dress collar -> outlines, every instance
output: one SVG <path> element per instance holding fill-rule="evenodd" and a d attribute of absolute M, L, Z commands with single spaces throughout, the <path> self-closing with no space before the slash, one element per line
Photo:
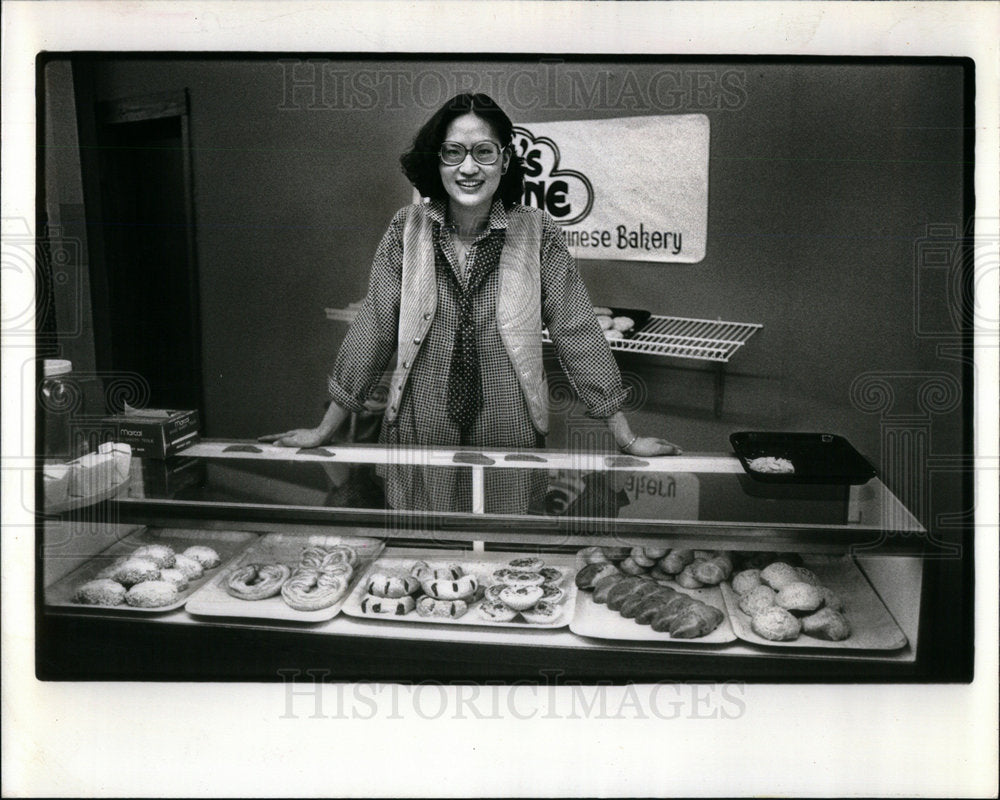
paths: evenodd
<path fill-rule="evenodd" d="M 499 229 L 506 229 L 508 225 L 507 213 L 499 199 L 493 199 L 489 215 L 489 226 L 490 230 Z M 433 221 L 443 227 L 448 226 L 447 201 L 441 200 L 431 200 L 427 205 L 429 215 Z"/>

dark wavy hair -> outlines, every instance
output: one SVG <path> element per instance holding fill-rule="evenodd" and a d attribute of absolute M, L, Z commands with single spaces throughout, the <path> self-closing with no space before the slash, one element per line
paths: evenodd
<path fill-rule="evenodd" d="M 439 151 L 448 127 L 453 120 L 468 113 L 472 113 L 486 121 L 492 128 L 502 146 L 508 149 L 511 155 L 507 171 L 503 174 L 496 194 L 507 210 L 523 198 L 524 165 L 512 146 L 513 123 L 504 111 L 487 95 L 480 93 L 462 93 L 447 101 L 418 131 L 409 150 L 400 157 L 403 172 L 420 194 L 431 199 L 446 200 L 448 196 L 440 178 L 439 165 Z"/>

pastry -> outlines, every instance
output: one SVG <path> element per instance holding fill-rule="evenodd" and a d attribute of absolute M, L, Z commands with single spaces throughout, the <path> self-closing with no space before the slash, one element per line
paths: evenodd
<path fill-rule="evenodd" d="M 635 595 L 639 597 L 644 596 L 662 588 L 654 581 L 646 579 L 640 581 L 636 584 L 628 586 L 619 585 L 610 592 L 608 600 L 608 608 L 619 612 L 629 597 Z"/>
<path fill-rule="evenodd" d="M 208 546 L 194 545 L 184 550 L 182 555 L 195 560 L 206 570 L 214 569 L 220 565 L 221 559 L 217 551 Z"/>
<path fill-rule="evenodd" d="M 173 567 L 175 562 L 175 552 L 171 547 L 160 544 L 142 545 L 132 553 L 132 557 L 137 558 L 144 558 L 153 561 L 156 565 L 160 569 Z"/>
<path fill-rule="evenodd" d="M 702 637 L 716 629 L 723 621 L 724 615 L 721 610 L 707 604 L 698 602 L 692 604 L 681 614 L 673 618 L 667 625 L 667 630 L 673 638 L 689 639 Z M 654 630 L 660 630 L 657 626 L 661 618 L 653 619 L 652 626 Z"/>
<path fill-rule="evenodd" d="M 594 546 L 592 547 L 585 548 L 578 553 L 583 559 L 586 564 L 590 564 L 608 562 L 608 558 L 604 553 L 601 547 Z"/>
<path fill-rule="evenodd" d="M 541 574 L 536 572 L 517 572 L 512 574 L 504 581 L 507 585 L 515 587 L 528 586 L 539 586 L 546 581 Z"/>
<path fill-rule="evenodd" d="M 825 602 L 821 588 L 804 582 L 796 582 L 787 585 L 777 592 L 775 603 L 781 607 L 798 614 L 811 613 L 819 608 Z"/>
<path fill-rule="evenodd" d="M 728 578 L 730 573 L 726 570 L 724 562 L 720 559 L 714 559 L 694 562 L 691 566 L 691 575 L 702 584 L 715 586 Z"/>
<path fill-rule="evenodd" d="M 348 582 L 343 574 L 300 569 L 294 572 L 281 586 L 281 597 L 288 606 L 299 611 L 313 611 L 327 608 L 337 602 L 347 590 Z"/>
<path fill-rule="evenodd" d="M 623 333 L 630 331 L 634 327 L 635 323 L 632 318 L 624 315 L 613 317 L 612 322 L 613 328 Z"/>
<path fill-rule="evenodd" d="M 643 591 L 641 588 L 634 591 L 622 601 L 618 610 L 621 615 L 625 618 L 631 619 L 636 617 L 642 607 L 648 604 L 649 600 L 657 600 L 664 601 L 668 599 L 677 592 L 673 590 L 662 587 L 657 584 L 652 590 Z"/>
<path fill-rule="evenodd" d="M 658 617 L 681 612 L 691 602 L 691 598 L 682 593 L 670 589 L 670 593 L 657 593 L 645 596 L 635 613 L 635 620 L 638 624 L 649 625 Z"/>
<path fill-rule="evenodd" d="M 587 564 L 578 571 L 575 578 L 575 582 L 578 588 L 586 590 L 593 588 L 597 581 L 606 576 L 620 574 L 619 569 L 612 563 L 608 561 Z"/>
<path fill-rule="evenodd" d="M 126 590 L 122 584 L 108 578 L 101 578 L 84 583 L 75 591 L 74 602 L 90 605 L 101 605 L 116 606 L 125 602 Z"/>
<path fill-rule="evenodd" d="M 737 594 L 742 595 L 746 594 L 761 585 L 760 574 L 760 570 L 756 569 L 746 569 L 735 574 L 732 578 L 731 584 L 733 589 Z"/>
<path fill-rule="evenodd" d="M 478 587 L 478 579 L 472 575 L 466 575 L 454 580 L 437 579 L 423 582 L 422 586 L 424 593 L 436 599 L 451 600 L 470 598 L 476 591 Z"/>
<path fill-rule="evenodd" d="M 766 639 L 773 641 L 789 641 L 797 639 L 801 631 L 801 625 L 798 619 L 788 611 L 776 605 L 767 608 L 752 617 L 751 626 L 754 633 Z"/>
<path fill-rule="evenodd" d="M 634 547 L 629 554 L 632 561 L 641 567 L 646 568 L 652 567 L 657 559 L 647 556 L 643 548 L 641 547 Z"/>
<path fill-rule="evenodd" d="M 421 582 L 428 579 L 433 578 L 433 571 L 429 564 L 425 561 L 417 561 L 410 567 L 410 574 L 415 577 Z"/>
<path fill-rule="evenodd" d="M 177 588 L 179 592 L 188 588 L 189 584 L 188 580 L 182 571 L 175 568 L 161 569 L 159 579 L 173 583 Z"/>
<path fill-rule="evenodd" d="M 785 458 L 777 457 L 761 456 L 750 460 L 747 463 L 748 467 L 755 472 L 769 474 L 789 474 L 794 473 L 794 466 L 792 462 Z"/>
<path fill-rule="evenodd" d="M 799 580 L 806 583 L 817 586 L 821 585 L 821 582 L 814 572 L 802 566 L 797 566 L 795 569 L 799 576 Z"/>
<path fill-rule="evenodd" d="M 204 570 L 200 563 L 196 560 L 182 554 L 178 554 L 175 559 L 174 567 L 182 571 L 189 580 L 195 580 L 202 577 Z"/>
<path fill-rule="evenodd" d="M 593 593 L 593 599 L 595 603 L 602 604 L 606 604 L 611 590 L 618 586 L 621 582 L 626 581 L 631 582 L 636 586 L 641 579 L 633 576 L 629 576 L 622 574 L 605 576 L 595 583 Z"/>
<path fill-rule="evenodd" d="M 609 307 L 603 307 L 593 306 L 593 313 L 598 317 L 602 316 L 606 316 L 610 318 L 614 315 L 612 311 Z"/>
<path fill-rule="evenodd" d="M 604 335 L 606 339 L 610 341 L 624 338 L 622 332 L 616 329 L 612 328 L 610 329 L 604 330 Z"/>
<path fill-rule="evenodd" d="M 515 587 L 507 586 L 500 593 L 499 597 L 500 601 L 509 607 L 517 611 L 522 611 L 533 606 L 543 598 L 543 591 L 541 587 L 537 586 L 529 586 Z"/>
<path fill-rule="evenodd" d="M 508 564 L 510 568 L 517 572 L 536 572 L 541 570 L 544 565 L 544 561 L 542 559 L 531 557 L 512 559 Z"/>
<path fill-rule="evenodd" d="M 618 546 L 602 546 L 602 551 L 607 558 L 612 561 L 621 561 L 627 557 L 630 554 L 631 548 Z"/>
<path fill-rule="evenodd" d="M 663 571 L 659 566 L 654 566 L 646 575 L 661 584 L 668 584 L 674 582 L 674 576 Z"/>
<path fill-rule="evenodd" d="M 367 590 L 369 594 L 382 597 L 395 598 L 413 594 L 421 588 L 420 582 L 413 576 L 398 577 L 390 576 L 380 573 L 375 573 L 369 578 Z"/>
<path fill-rule="evenodd" d="M 613 329 L 613 318 L 608 314 L 597 315 L 597 320 L 603 332 Z"/>
<path fill-rule="evenodd" d="M 362 600 L 360 604 L 362 612 L 374 614 L 402 616 L 414 610 L 416 602 L 412 596 L 408 595 L 398 598 L 385 598 L 367 594 Z"/>
<path fill-rule="evenodd" d="M 621 571 L 634 576 L 646 574 L 647 567 L 641 565 L 630 555 L 623 560 L 620 564 Z"/>
<path fill-rule="evenodd" d="M 800 576 L 796 569 L 792 566 L 784 562 L 779 561 L 770 564 L 761 571 L 760 575 L 761 581 L 769 586 L 777 592 L 789 584 L 800 582 Z"/>
<path fill-rule="evenodd" d="M 660 566 L 663 571 L 670 574 L 675 574 L 679 573 L 689 564 L 694 560 L 693 551 L 686 549 L 675 549 L 670 552 L 660 560 Z"/>
<path fill-rule="evenodd" d="M 425 595 L 417 601 L 416 608 L 418 615 L 425 617 L 459 618 L 468 611 L 468 604 L 463 600 L 440 600 Z"/>
<path fill-rule="evenodd" d="M 152 560 L 139 558 L 128 558 L 115 567 L 109 577 L 124 586 L 129 587 L 141 582 L 158 580 L 160 573 L 159 567 Z"/>
<path fill-rule="evenodd" d="M 831 608 L 824 607 L 812 614 L 806 616 L 801 619 L 803 633 L 821 639 L 833 641 L 840 641 L 848 638 L 851 634 L 850 625 L 844 616 Z"/>
<path fill-rule="evenodd" d="M 492 573 L 492 577 L 495 582 L 505 583 L 518 573 L 514 570 L 508 567 L 504 567 L 496 570 Z"/>
<path fill-rule="evenodd" d="M 675 579 L 678 585 L 690 589 L 701 588 L 704 584 L 694 576 L 694 561 L 686 566 L 677 574 Z"/>
<path fill-rule="evenodd" d="M 500 602 L 500 593 L 506 588 L 506 585 L 502 583 L 497 583 L 491 585 L 485 589 L 484 594 L 485 599 L 492 602 Z"/>
<path fill-rule="evenodd" d="M 516 617 L 518 612 L 508 606 L 502 602 L 496 602 L 488 600 L 484 600 L 478 607 L 479 614 L 489 620 L 497 622 L 508 622 L 512 620 Z"/>
<path fill-rule="evenodd" d="M 557 584 L 561 582 L 565 576 L 565 571 L 556 567 L 543 567 L 537 570 L 542 576 L 546 584 Z"/>
<path fill-rule="evenodd" d="M 456 580 L 464 576 L 464 570 L 459 564 L 451 564 L 443 568 L 437 568 L 433 570 L 435 580 Z"/>
<path fill-rule="evenodd" d="M 138 583 L 131 587 L 125 595 L 125 600 L 128 605 L 140 608 L 154 608 L 166 606 L 176 602 L 179 597 L 178 589 L 173 583 L 159 580 L 152 580 Z"/>
<path fill-rule="evenodd" d="M 844 605 L 842 600 L 839 595 L 827 587 L 823 586 L 820 587 L 824 600 L 824 606 L 836 611 L 844 611 Z"/>
<path fill-rule="evenodd" d="M 668 548 L 651 547 L 643 547 L 642 549 L 645 556 L 655 561 L 660 560 L 668 554 L 669 550 Z"/>
<path fill-rule="evenodd" d="M 553 622 L 559 617 L 560 613 L 559 606 L 541 599 L 534 607 L 521 611 L 522 617 L 530 623 L 537 624 L 545 624 Z"/>
<path fill-rule="evenodd" d="M 234 570 L 227 580 L 226 589 L 229 594 L 242 600 L 261 600 L 278 595 L 281 591 L 281 587 L 291 574 L 291 569 L 283 564 L 248 564 Z"/>
<path fill-rule="evenodd" d="M 561 602 L 565 599 L 565 592 L 557 586 L 553 584 L 544 584 L 540 587 L 542 591 L 542 596 L 541 600 L 550 603 L 557 604 Z"/>
<path fill-rule="evenodd" d="M 770 587 L 763 585 L 759 585 L 740 597 L 739 604 L 740 609 L 749 616 L 753 617 L 758 613 L 775 604 L 776 593 Z"/>

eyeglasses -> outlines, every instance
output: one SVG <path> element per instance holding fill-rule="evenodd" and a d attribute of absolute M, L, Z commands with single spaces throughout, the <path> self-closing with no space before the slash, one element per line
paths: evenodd
<path fill-rule="evenodd" d="M 473 159 L 481 165 L 492 165 L 499 159 L 502 149 L 497 143 L 487 140 L 474 144 L 470 149 L 458 142 L 446 141 L 442 143 L 439 156 L 443 164 L 450 166 L 455 166 L 464 162 L 467 154 L 471 152 Z"/>

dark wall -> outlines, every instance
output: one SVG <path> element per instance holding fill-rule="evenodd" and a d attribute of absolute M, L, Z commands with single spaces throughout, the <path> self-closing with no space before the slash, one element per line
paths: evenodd
<path fill-rule="evenodd" d="M 758 322 L 766 326 L 729 365 L 725 416 L 719 424 L 711 419 L 711 382 L 705 372 L 643 357 L 622 359 L 624 370 L 642 375 L 647 401 L 635 416 L 645 427 L 683 429 L 688 451 L 729 449 L 719 427 L 829 429 L 844 433 L 877 461 L 881 447 L 880 416 L 855 409 L 848 390 L 855 378 L 868 371 L 958 374 L 957 362 L 938 358 L 934 342 L 915 335 L 915 245 L 930 223 L 963 224 L 963 70 L 957 65 L 922 63 L 603 63 L 315 61 L 281 64 L 276 61 L 120 59 L 97 66 L 97 88 L 102 100 L 183 88 L 190 91 L 204 354 L 205 410 L 211 436 L 243 437 L 318 421 L 325 397 L 324 378 L 346 328 L 324 316 L 324 307 L 343 307 L 364 295 L 371 256 L 390 217 L 412 194 L 398 167 L 398 155 L 439 102 L 475 80 L 509 110 L 516 122 L 661 113 L 707 113 L 711 122 L 708 248 L 699 265 L 585 261 L 579 264 L 596 303 L 648 308 L 657 313 Z M 935 442 L 954 453 L 958 448 L 959 416 L 935 421 Z M 579 87 L 610 86 L 610 95 L 589 99 L 568 92 L 573 79 Z M 675 87 L 670 96 L 645 93 L 652 85 Z M 653 80 L 670 70 L 669 84 Z"/>

